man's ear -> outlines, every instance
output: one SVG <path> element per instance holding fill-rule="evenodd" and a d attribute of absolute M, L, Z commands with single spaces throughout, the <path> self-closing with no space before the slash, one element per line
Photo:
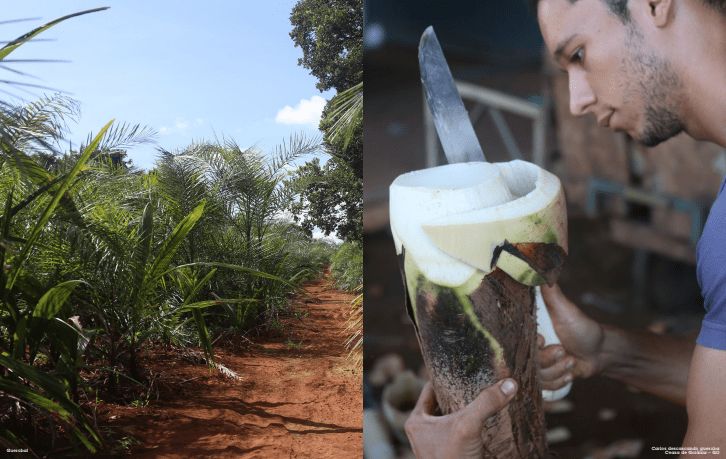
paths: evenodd
<path fill-rule="evenodd" d="M 649 11 L 649 15 L 654 24 L 658 27 L 665 27 L 672 19 L 674 11 L 674 4 L 673 0 L 647 0 Z"/>

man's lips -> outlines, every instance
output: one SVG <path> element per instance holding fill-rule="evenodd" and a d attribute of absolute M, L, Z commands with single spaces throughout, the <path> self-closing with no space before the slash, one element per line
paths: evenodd
<path fill-rule="evenodd" d="M 599 117 L 597 121 L 599 125 L 606 128 L 610 126 L 610 120 L 614 112 L 611 111 L 604 115 L 600 117 Z"/>

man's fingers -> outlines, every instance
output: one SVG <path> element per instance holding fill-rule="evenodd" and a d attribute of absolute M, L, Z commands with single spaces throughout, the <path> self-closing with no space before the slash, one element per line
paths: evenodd
<path fill-rule="evenodd" d="M 436 407 L 436 400 L 435 395 L 432 384 L 430 381 L 425 384 L 414 408 L 412 414 L 426 414 L 433 415 Z"/>
<path fill-rule="evenodd" d="M 538 351 L 538 362 L 540 368 L 546 368 L 550 367 L 554 365 L 558 362 L 562 360 L 565 355 L 565 351 L 563 346 L 554 344 L 556 345 L 549 345 Z"/>
<path fill-rule="evenodd" d="M 461 420 L 474 429 L 480 430 L 483 426 L 483 424 L 489 417 L 498 412 L 506 406 L 516 394 L 517 388 L 517 384 L 514 380 L 507 378 L 485 389 L 468 405 L 460 412 Z"/>
<path fill-rule="evenodd" d="M 548 367 L 539 367 L 539 374 L 542 380 L 551 381 L 555 380 L 562 377 L 566 374 L 571 372 L 575 366 L 575 359 L 572 357 L 567 357 L 557 362 L 553 365 Z"/>
<path fill-rule="evenodd" d="M 572 381 L 573 377 L 571 373 L 567 373 L 556 380 L 542 380 L 541 383 L 543 389 L 548 390 L 557 390 L 563 387 Z"/>
<path fill-rule="evenodd" d="M 545 340 L 543 336 L 542 335 L 538 333 L 537 336 L 537 343 L 538 349 L 542 349 L 543 348 L 545 344 Z"/>

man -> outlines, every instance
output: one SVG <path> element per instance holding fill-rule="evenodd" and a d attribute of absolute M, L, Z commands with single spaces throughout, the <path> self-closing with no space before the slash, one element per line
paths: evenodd
<path fill-rule="evenodd" d="M 654 146 L 684 131 L 696 139 L 712 141 L 726 148 L 726 0 L 538 0 L 537 5 L 538 22 L 546 44 L 557 64 L 569 74 L 570 110 L 575 115 L 593 114 L 600 125 L 625 132 L 644 145 Z M 586 316 L 555 287 L 542 290 L 561 344 L 539 348 L 540 372 L 544 389 L 558 389 L 575 377 L 587 377 L 600 373 L 686 406 L 689 420 L 684 446 L 720 447 L 726 455 L 726 192 L 722 184 L 697 247 L 697 273 L 705 303 L 706 314 L 696 343 L 652 334 L 630 332 L 596 322 Z M 514 394 L 503 390 L 505 385 L 516 390 L 507 380 L 484 390 L 473 403 L 457 414 L 434 417 L 435 398 L 430 386 L 425 389 L 406 426 L 415 453 L 423 457 L 478 457 L 482 448 L 479 432 L 486 418 L 506 406 Z"/>

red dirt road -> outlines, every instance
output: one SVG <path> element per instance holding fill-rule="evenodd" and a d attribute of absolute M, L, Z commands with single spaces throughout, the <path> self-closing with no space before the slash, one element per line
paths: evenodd
<path fill-rule="evenodd" d="M 149 457 L 345 458 L 362 457 L 362 370 L 346 359 L 347 352 L 343 345 L 346 313 L 353 296 L 332 289 L 327 279 L 306 285 L 309 297 L 298 296 L 293 303 L 300 319 L 290 318 L 285 325 L 285 337 L 258 344 L 250 349 L 237 353 L 223 349 L 214 349 L 218 362 L 239 374 L 239 381 L 223 378 L 216 370 L 210 373 L 205 366 L 187 362 L 172 352 L 158 352 L 149 365 L 158 376 L 159 398 L 143 408 L 115 406 L 100 413 L 115 430 L 126 433 L 140 442 L 130 450 L 134 456 Z"/>

